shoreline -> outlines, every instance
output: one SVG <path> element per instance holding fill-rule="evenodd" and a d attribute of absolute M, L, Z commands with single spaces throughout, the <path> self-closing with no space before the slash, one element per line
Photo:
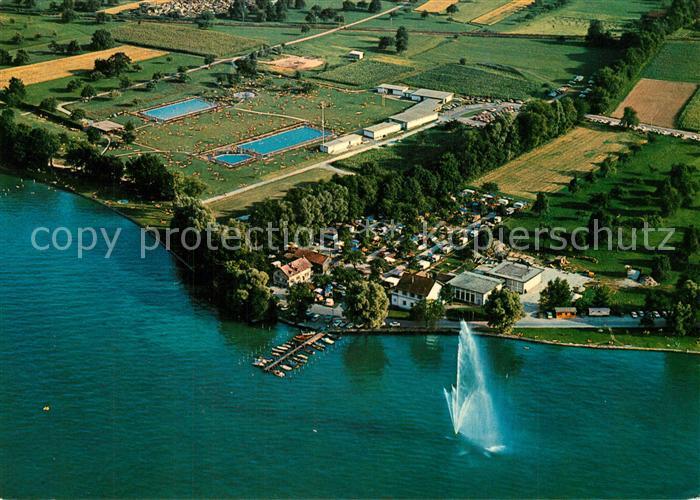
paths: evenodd
<path fill-rule="evenodd" d="M 484 330 L 482 326 L 478 326 L 471 332 L 477 335 L 503 339 L 566 347 L 606 350 L 627 350 L 653 352 L 663 352 L 696 355 L 700 355 L 700 347 L 698 351 L 669 348 L 665 347 L 648 347 L 629 345 L 607 345 L 570 342 L 534 338 L 530 336 L 514 334 L 500 334 Z M 330 332 L 345 335 L 381 335 L 404 336 L 429 335 L 459 335 L 459 329 L 457 324 L 453 327 L 437 327 L 433 328 L 413 327 L 400 327 L 389 329 L 363 330 L 347 330 L 331 329 Z M 69 193 L 95 203 L 109 210 L 132 223 L 141 229 L 152 227 L 142 223 L 132 216 L 99 198 L 90 196 L 69 186 L 57 183 L 53 184 L 46 182 L 46 179 L 32 172 L 25 172 L 28 177 L 49 187 Z M 0 173 L 20 179 L 25 179 L 4 165 L 0 165 Z M 187 264 L 176 254 L 166 247 L 159 237 L 158 242 L 169 254 L 189 268 Z M 284 318 L 278 318 L 279 321 L 297 328 L 314 328 L 303 324 L 296 324 Z M 583 327 L 576 330 L 598 330 L 594 327 Z"/>

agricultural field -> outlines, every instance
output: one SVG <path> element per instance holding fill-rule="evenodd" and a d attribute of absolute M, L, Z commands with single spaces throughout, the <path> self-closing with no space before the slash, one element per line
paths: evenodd
<path fill-rule="evenodd" d="M 379 83 L 398 80 L 415 69 L 410 66 L 405 66 L 376 61 L 370 60 L 363 60 L 336 67 L 336 68 L 316 75 L 316 78 L 336 83 L 347 85 L 368 87 L 373 86 Z"/>
<path fill-rule="evenodd" d="M 142 4 L 155 5 L 167 3 L 173 0 L 147 0 L 149 1 L 133 2 L 127 3 L 105 9 L 102 10 L 104 13 L 112 15 L 127 11 L 138 9 Z"/>
<path fill-rule="evenodd" d="M 519 78 L 497 71 L 479 69 L 458 64 L 447 64 L 423 72 L 404 80 L 406 84 L 417 87 L 422 87 L 446 91 L 453 91 L 463 95 L 501 98 L 524 99 L 542 94 L 540 86 L 523 78 Z"/>
<path fill-rule="evenodd" d="M 430 50 L 422 52 L 411 58 L 418 64 L 429 66 L 451 63 L 458 63 L 462 57 L 467 65 L 480 65 L 487 68 L 493 68 L 541 84 L 545 83 L 555 85 L 565 83 L 574 75 L 592 75 L 598 68 L 611 62 L 617 57 L 618 51 L 611 49 L 592 49 L 579 42 L 559 42 L 548 40 L 503 39 L 478 37 L 462 37 L 457 39 L 450 39 Z"/>
<path fill-rule="evenodd" d="M 459 0 L 429 0 L 418 7 L 414 9 L 419 12 L 440 13 L 444 12 L 449 6 L 455 4 L 459 2 Z"/>
<path fill-rule="evenodd" d="M 126 54 L 134 63 L 163 56 L 168 52 L 126 45 L 122 45 L 114 48 L 75 56 L 65 57 L 54 60 L 0 70 L 0 87 L 4 87 L 13 76 L 20 79 L 27 85 L 45 82 L 73 76 L 93 68 L 95 59 L 107 59 L 113 54 L 121 52 Z"/>
<path fill-rule="evenodd" d="M 137 44 L 143 46 L 198 55 L 205 55 L 212 54 L 218 57 L 238 55 L 243 54 L 261 45 L 259 40 L 234 35 L 212 30 L 203 30 L 175 24 L 163 24 L 147 22 L 140 24 L 130 23 L 112 30 L 112 34 L 115 39 L 122 42 Z"/>
<path fill-rule="evenodd" d="M 511 0 L 511 1 L 503 5 L 472 20 L 471 23 L 482 25 L 493 25 L 505 19 L 515 13 L 534 3 L 536 0 Z"/>
<path fill-rule="evenodd" d="M 632 107 L 637 113 L 641 123 L 671 128 L 675 127 L 676 119 L 695 92 L 697 87 L 696 83 L 674 82 L 648 79 L 644 78 L 639 81 L 611 116 L 621 118 L 625 107 Z"/>
<path fill-rule="evenodd" d="M 231 108 L 225 108 L 221 110 L 203 113 L 164 124 L 155 124 L 140 129 L 138 133 L 136 143 L 147 146 L 155 150 L 171 152 L 183 152 L 197 154 L 225 145 L 241 142 L 245 139 L 261 135 L 298 122 L 294 120 L 273 116 L 241 112 Z"/>
<path fill-rule="evenodd" d="M 455 20 L 462 23 L 467 23 L 487 13 L 508 3 L 511 0 L 470 0 L 468 1 L 460 1 L 457 5 L 458 11 L 451 15 Z"/>
<path fill-rule="evenodd" d="M 697 83 L 700 84 L 700 41 L 668 41 L 661 49 L 652 61 L 644 70 L 642 76 L 650 79 Z"/>
<path fill-rule="evenodd" d="M 595 193 L 610 193 L 611 202 L 610 211 L 623 219 L 644 217 L 661 213 L 654 192 L 667 176 L 673 164 L 683 163 L 700 167 L 700 159 L 697 155 L 697 145 L 671 137 L 657 136 L 655 140 L 644 145 L 640 151 L 630 156 L 627 162 L 619 165 L 615 173 L 592 183 L 585 182 L 580 192 L 572 193 L 565 189 L 549 196 L 549 213 L 540 217 L 530 211 L 509 221 L 510 227 L 522 227 L 531 231 L 538 227 L 563 227 L 570 231 L 587 223 L 590 215 L 597 207 L 590 202 Z M 557 254 L 564 254 L 579 270 L 590 270 L 616 288 L 626 276 L 625 266 L 630 265 L 646 274 L 650 272 L 651 260 L 659 253 L 641 248 L 642 234 L 638 233 L 639 248 L 635 250 L 618 250 L 611 252 L 605 248 L 567 253 L 558 250 Z M 657 227 L 676 228 L 676 232 L 669 245 L 677 244 L 682 238 L 682 229 L 697 224 L 697 212 L 700 208 L 700 200 L 695 199 L 691 206 L 681 208 L 671 216 L 664 218 Z M 644 303 L 643 288 L 637 287 L 624 290 L 623 298 L 638 303 Z M 682 271 L 688 268 L 675 267 L 664 285 L 673 285 Z M 658 245 L 666 235 L 658 232 L 651 232 L 648 239 L 652 245 Z M 628 229 L 624 245 L 629 245 L 631 236 Z M 697 259 L 690 264 L 697 265 Z M 700 172 L 697 177 L 700 182 Z"/>
<path fill-rule="evenodd" d="M 566 5 L 552 10 L 539 12 L 533 19 L 526 19 L 526 13 L 515 15 L 497 24 L 493 28 L 499 31 L 530 34 L 565 35 L 585 35 L 591 19 L 598 19 L 604 22 L 607 29 L 618 32 L 625 28 L 630 22 L 635 21 L 644 13 L 661 8 L 664 2 L 660 0 L 570 0 Z"/>
<path fill-rule="evenodd" d="M 693 131 L 700 132 L 700 90 L 696 90 L 695 94 L 683 110 L 679 119 L 679 124 L 681 128 Z"/>
<path fill-rule="evenodd" d="M 282 178 L 222 200 L 214 202 L 208 205 L 218 218 L 226 220 L 239 214 L 249 208 L 255 203 L 269 199 L 281 198 L 292 188 L 303 184 L 312 183 L 331 179 L 336 174 L 333 171 L 321 168 L 315 168 L 291 176 Z"/>
<path fill-rule="evenodd" d="M 575 174 L 581 175 L 595 169 L 598 163 L 611 153 L 627 150 L 630 144 L 637 144 L 642 141 L 635 133 L 617 132 L 583 127 L 578 127 L 570 132 L 490 172 L 473 183 L 478 187 L 486 182 L 498 183 L 500 191 L 520 198 L 534 199 L 538 192 L 555 192 L 564 188 Z"/>
<path fill-rule="evenodd" d="M 188 89 L 193 92 L 202 91 L 202 87 L 188 84 L 171 84 L 161 81 L 152 92 L 142 88 L 122 92 L 118 90 L 117 94 L 95 98 L 91 102 L 81 103 L 81 107 L 95 110 L 94 118 L 103 118 L 113 113 L 128 110 L 129 106 L 136 100 L 135 106 L 141 106 L 141 101 L 148 102 L 158 98 L 161 93 L 168 91 L 176 93 L 181 89 Z M 75 80 L 83 85 L 88 84 L 94 87 L 97 92 L 110 92 L 119 87 L 119 78 L 106 78 L 93 82 L 88 80 L 86 72 L 81 73 L 77 72 L 74 76 L 30 85 L 27 89 L 27 102 L 38 105 L 45 97 L 54 97 L 61 101 L 73 101 L 80 100 L 80 88 L 68 92 L 66 87 L 70 81 Z M 194 67 L 202 63 L 202 58 L 184 54 L 171 54 L 139 62 L 140 69 L 133 69 L 123 74 L 134 83 L 149 81 L 156 72 L 166 73 L 175 71 L 178 66 Z M 207 72 L 193 73 L 193 80 L 203 78 L 207 77 Z M 104 113 L 96 112 L 103 109 Z"/>

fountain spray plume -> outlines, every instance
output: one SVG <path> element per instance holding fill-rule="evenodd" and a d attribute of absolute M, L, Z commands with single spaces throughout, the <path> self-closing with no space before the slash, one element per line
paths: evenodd
<path fill-rule="evenodd" d="M 492 399 L 487 387 L 484 371 L 474 337 L 471 333 L 466 322 L 462 321 L 460 327 L 460 336 L 459 340 L 456 384 L 452 386 L 452 391 L 444 390 L 455 434 L 461 434 L 470 441 L 488 451 L 500 451 L 503 447 L 500 442 L 500 437 L 497 420 Z"/>

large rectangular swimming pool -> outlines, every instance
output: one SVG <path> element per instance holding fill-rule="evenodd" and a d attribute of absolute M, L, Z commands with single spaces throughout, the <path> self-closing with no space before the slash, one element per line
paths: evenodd
<path fill-rule="evenodd" d="M 162 121 L 166 121 L 215 108 L 215 104 L 200 98 L 193 98 L 144 111 L 141 113 L 147 117 Z"/>
<path fill-rule="evenodd" d="M 237 146 L 241 150 L 251 152 L 261 155 L 268 155 L 310 142 L 320 139 L 324 136 L 323 132 L 314 128 L 306 126 L 296 128 L 256 140 L 244 143 Z M 326 131 L 325 136 L 331 135 Z"/>

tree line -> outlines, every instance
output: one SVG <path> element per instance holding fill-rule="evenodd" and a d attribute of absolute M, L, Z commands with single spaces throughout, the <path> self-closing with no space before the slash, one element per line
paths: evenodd
<path fill-rule="evenodd" d="M 457 208 L 456 203 L 451 197 L 470 180 L 570 130 L 579 119 L 579 112 L 571 100 L 566 98 L 549 104 L 542 101 L 534 101 L 524 105 L 517 116 L 504 115 L 482 129 L 476 129 L 454 121 L 442 126 L 440 141 L 435 141 L 429 156 L 402 167 L 402 172 L 370 161 L 361 166 L 359 175 L 336 177 L 327 182 L 293 188 L 283 198 L 259 202 L 251 209 L 251 222 L 257 227 L 287 228 L 288 233 L 293 234 L 301 227 L 315 231 L 334 223 L 339 223 L 369 215 L 375 215 L 411 224 L 422 214 L 431 210 L 451 211 Z"/>
<path fill-rule="evenodd" d="M 599 69 L 593 77 L 594 83 L 589 102 L 592 113 L 605 113 L 619 96 L 625 91 L 644 66 L 658 50 L 667 36 L 680 28 L 696 22 L 700 14 L 700 0 L 674 0 L 661 16 L 654 12 L 645 14 L 634 24 L 633 28 L 624 32 L 616 43 L 623 51 L 622 56 L 610 65 Z M 613 36 L 605 30 L 601 22 L 594 19 L 591 23 L 587 36 L 587 42 L 593 46 L 609 46 L 614 40 Z"/>

